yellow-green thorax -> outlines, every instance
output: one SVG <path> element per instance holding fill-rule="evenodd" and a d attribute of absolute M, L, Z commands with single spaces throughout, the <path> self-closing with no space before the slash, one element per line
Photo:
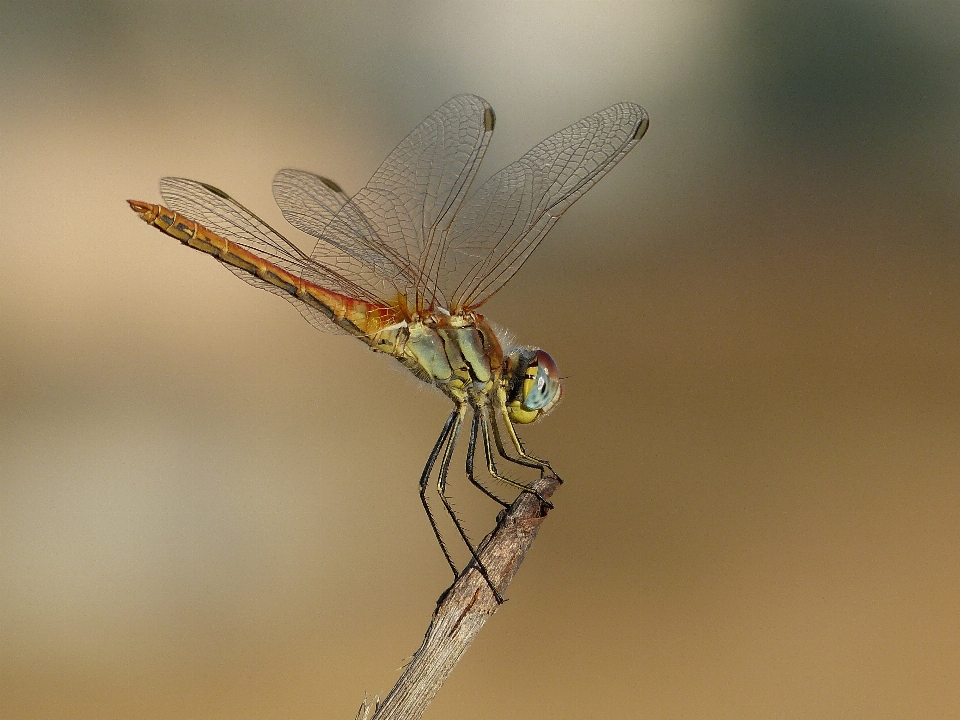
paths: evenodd
<path fill-rule="evenodd" d="M 391 354 L 399 360 L 420 379 L 436 386 L 456 402 L 463 402 L 474 396 L 490 394 L 500 380 L 503 366 L 503 350 L 493 330 L 480 314 L 472 313 L 453 315 L 439 312 L 404 322 L 381 331 L 371 344 L 374 349 Z"/>

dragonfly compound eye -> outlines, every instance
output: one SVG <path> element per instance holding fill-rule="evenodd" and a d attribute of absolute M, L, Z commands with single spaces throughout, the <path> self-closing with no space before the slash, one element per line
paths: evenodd
<path fill-rule="evenodd" d="M 549 354 L 541 350 L 537 350 L 529 364 L 525 369 L 518 393 L 508 405 L 511 420 L 516 423 L 528 423 L 532 422 L 551 410 L 561 396 L 561 388 L 559 374 L 556 364 Z"/>

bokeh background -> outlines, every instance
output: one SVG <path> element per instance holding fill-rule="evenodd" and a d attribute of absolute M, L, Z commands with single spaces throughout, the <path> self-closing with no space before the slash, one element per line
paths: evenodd
<path fill-rule="evenodd" d="M 930 1 L 409 3 L 128 1 L 67 3 L 6 0 L 0 5 L 0 709 L 3 718 L 352 718 L 364 694 L 386 693 L 418 643 L 449 574 L 418 504 L 416 480 L 448 410 L 447 402 L 350 339 L 317 333 L 284 301 L 243 284 L 211 260 L 144 226 L 124 199 L 158 200 L 157 178 L 177 174 L 221 186 L 306 247 L 306 237 L 285 225 L 270 195 L 272 175 L 283 166 L 317 170 L 356 192 L 390 149 L 424 116 L 455 93 L 476 92 L 492 102 L 499 119 L 483 178 L 551 133 L 606 105 L 628 98 L 648 108 L 652 127 L 640 146 L 569 212 L 519 275 L 486 306 L 486 316 L 552 353 L 568 378 L 561 406 L 523 436 L 568 481 L 508 597 L 428 711 L 427 718 L 939 718 L 960 714 L 960 34 L 960 4 Z M 497 511 L 458 477 L 452 492 L 477 538 L 491 528 Z"/>

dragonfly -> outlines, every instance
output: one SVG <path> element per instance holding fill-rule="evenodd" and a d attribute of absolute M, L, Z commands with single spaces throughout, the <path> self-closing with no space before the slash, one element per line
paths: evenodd
<path fill-rule="evenodd" d="M 456 579 L 461 575 L 442 536 L 426 495 L 436 466 L 437 494 L 498 603 L 504 602 L 447 497 L 447 480 L 455 445 L 471 413 L 465 473 L 471 483 L 506 508 L 510 504 L 480 482 L 475 473 L 476 445 L 481 441 L 489 477 L 522 491 L 535 493 L 547 507 L 553 507 L 535 489 L 500 472 L 496 457 L 558 479 L 549 462 L 528 453 L 513 426 L 534 423 L 552 410 L 563 394 L 556 361 L 543 349 L 512 344 L 477 311 L 517 273 L 562 214 L 639 143 L 650 123 L 646 111 L 630 101 L 612 105 L 552 135 L 469 193 L 496 126 L 494 110 L 482 97 L 459 94 L 436 109 L 394 148 L 364 188 L 352 196 L 327 177 L 301 170 L 281 169 L 273 180 L 273 194 L 286 221 L 317 240 L 309 255 L 223 191 L 203 182 L 168 176 L 159 181 L 164 205 L 127 200 L 142 220 L 191 248 L 210 254 L 247 283 L 285 298 L 317 329 L 354 336 L 376 352 L 391 355 L 422 381 L 440 389 L 455 405 L 429 455 L 419 481 L 420 499 L 440 547 Z"/>

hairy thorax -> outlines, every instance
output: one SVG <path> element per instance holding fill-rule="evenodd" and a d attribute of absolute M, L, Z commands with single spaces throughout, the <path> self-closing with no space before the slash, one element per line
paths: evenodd
<path fill-rule="evenodd" d="M 503 363 L 503 350 L 493 330 L 480 314 L 472 313 L 454 315 L 438 312 L 389 327 L 378 333 L 371 344 L 375 350 L 393 355 L 421 380 L 436 386 L 457 403 L 489 395 L 501 378 Z"/>

